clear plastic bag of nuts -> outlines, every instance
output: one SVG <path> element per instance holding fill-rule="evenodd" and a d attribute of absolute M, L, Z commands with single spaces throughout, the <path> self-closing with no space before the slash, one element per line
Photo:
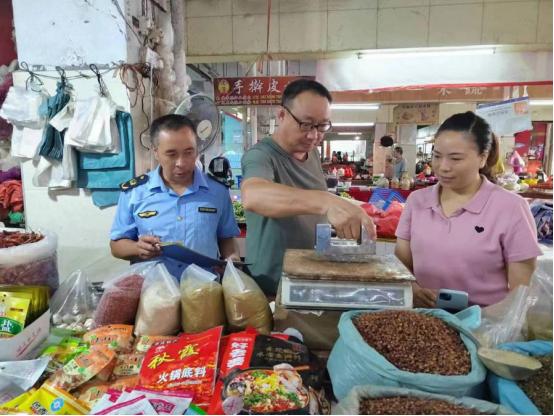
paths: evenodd
<path fill-rule="evenodd" d="M 82 270 L 77 270 L 70 275 L 62 284 L 50 301 L 50 308 L 52 315 L 52 323 L 54 328 L 72 331 L 76 333 L 83 333 L 92 329 L 93 325 L 93 316 L 98 300 L 93 287 L 86 275 Z"/>
<path fill-rule="evenodd" d="M 37 233 L 44 237 L 35 242 L 27 243 L 22 239 L 22 244 L 0 249 L 0 284 L 17 285 L 43 285 L 48 286 L 54 291 L 59 287 L 59 280 L 57 264 L 57 237 L 55 233 L 45 230 L 41 230 Z M 21 232 L 22 236 L 29 233 Z"/>

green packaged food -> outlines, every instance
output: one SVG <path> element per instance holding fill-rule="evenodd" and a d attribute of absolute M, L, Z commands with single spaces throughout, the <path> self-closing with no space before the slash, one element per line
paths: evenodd
<path fill-rule="evenodd" d="M 24 328 L 29 308 L 31 297 L 31 295 L 27 293 L 0 292 L 0 338 L 11 337 L 21 332 Z"/>

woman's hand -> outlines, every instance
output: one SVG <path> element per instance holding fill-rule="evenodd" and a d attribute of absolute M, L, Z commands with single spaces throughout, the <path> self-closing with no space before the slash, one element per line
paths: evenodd
<path fill-rule="evenodd" d="M 436 308 L 436 299 L 439 291 L 423 288 L 417 283 L 412 283 L 413 297 L 413 301 L 414 307 L 421 308 Z"/>

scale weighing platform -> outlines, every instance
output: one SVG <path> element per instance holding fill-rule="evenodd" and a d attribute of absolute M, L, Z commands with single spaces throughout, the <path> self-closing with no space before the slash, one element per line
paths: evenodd
<path fill-rule="evenodd" d="M 366 255 L 363 262 L 342 262 L 325 258 L 313 250 L 293 250 L 286 250 L 284 260 L 281 293 L 281 301 L 284 307 L 299 309 L 310 309 L 314 310 L 329 309 L 347 310 L 352 309 L 410 309 L 413 305 L 413 296 L 411 283 L 415 282 L 415 278 L 405 266 L 393 255 L 380 256 L 374 255 Z"/>

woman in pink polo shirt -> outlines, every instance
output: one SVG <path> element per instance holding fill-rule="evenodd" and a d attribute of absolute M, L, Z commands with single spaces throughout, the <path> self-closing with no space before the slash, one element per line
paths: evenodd
<path fill-rule="evenodd" d="M 417 283 L 413 285 L 414 305 L 420 307 L 434 307 L 439 289 L 451 289 L 469 292 L 469 303 L 485 306 L 496 303 L 503 299 L 509 291 L 522 284 L 527 285 L 536 266 L 536 257 L 541 254 L 537 241 L 535 224 L 527 203 L 524 199 L 495 185 L 491 172 L 498 158 L 498 142 L 486 121 L 472 112 L 454 114 L 442 124 L 436 133 L 432 164 L 439 181 L 437 185 L 413 192 L 408 199 L 396 232 L 397 240 L 396 255 L 415 275 Z"/>

